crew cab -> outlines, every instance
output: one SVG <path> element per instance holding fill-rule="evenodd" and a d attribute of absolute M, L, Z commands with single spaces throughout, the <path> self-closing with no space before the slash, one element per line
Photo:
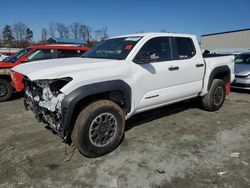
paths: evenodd
<path fill-rule="evenodd" d="M 37 119 L 47 124 L 68 143 L 73 143 L 80 152 L 88 157 L 96 157 L 109 153 L 118 146 L 124 134 L 125 121 L 135 114 L 166 105 L 197 97 L 201 98 L 205 110 L 212 111 L 219 110 L 223 105 L 226 93 L 226 88 L 234 79 L 234 56 L 226 56 L 203 58 L 196 36 L 187 34 L 165 33 L 145 33 L 120 36 L 107 39 L 78 58 L 61 60 L 51 60 L 18 66 L 12 69 L 25 75 L 25 108 L 33 111 Z"/>
<path fill-rule="evenodd" d="M 50 59 L 61 58 L 74 57 L 78 57 L 90 48 L 68 45 L 42 45 L 40 46 L 31 46 L 22 50 L 21 50 L 14 55 L 4 59 L 4 61 L 0 62 L 0 102 L 8 100 L 12 97 L 14 91 L 15 92 L 19 92 L 24 90 L 24 86 L 23 82 L 22 75 L 17 73 L 11 73 L 10 68 L 12 68 L 22 63 L 30 62 L 39 60 Z"/>

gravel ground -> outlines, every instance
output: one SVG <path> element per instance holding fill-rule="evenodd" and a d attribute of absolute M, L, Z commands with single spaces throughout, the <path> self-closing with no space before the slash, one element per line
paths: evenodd
<path fill-rule="evenodd" d="M 25 111 L 20 97 L 8 102 L 0 103 L 0 187 L 58 187 L 62 188 L 73 187 L 112 187 L 127 188 L 139 187 L 143 188 L 152 187 L 162 187 L 166 188 L 179 187 L 193 188 L 208 187 L 222 187 L 231 188 L 250 187 L 250 92 L 232 92 L 226 100 L 222 109 L 217 112 L 207 112 L 200 109 L 192 102 L 184 102 L 137 115 L 126 123 L 127 129 L 124 139 L 119 147 L 111 153 L 100 158 L 90 159 L 83 156 L 72 147 L 64 144 L 61 139 L 44 128 L 44 124 L 37 122 L 31 112 Z"/>

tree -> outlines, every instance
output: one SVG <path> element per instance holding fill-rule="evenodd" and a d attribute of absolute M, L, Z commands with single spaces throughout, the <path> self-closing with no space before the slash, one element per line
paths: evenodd
<path fill-rule="evenodd" d="M 101 33 L 101 38 L 100 39 L 101 41 L 104 40 L 109 37 L 107 33 L 107 27 L 106 26 L 100 29 Z"/>
<path fill-rule="evenodd" d="M 55 38 L 56 36 L 55 31 L 56 33 L 56 28 L 55 23 L 51 22 L 49 24 L 49 33 L 52 38 Z"/>
<path fill-rule="evenodd" d="M 41 42 L 43 45 L 47 43 L 48 33 L 47 29 L 43 28 L 41 32 Z"/>
<path fill-rule="evenodd" d="M 3 36 L 1 32 L 0 35 L 0 46 L 2 46 L 4 42 L 3 41 Z"/>
<path fill-rule="evenodd" d="M 20 22 L 16 23 L 13 26 L 13 31 L 15 38 L 16 43 L 16 47 L 24 47 L 26 39 L 26 31 L 28 27 L 24 24 Z"/>
<path fill-rule="evenodd" d="M 27 28 L 26 31 L 26 40 L 28 43 L 32 41 L 33 35 L 33 31 L 29 28 Z"/>
<path fill-rule="evenodd" d="M 86 25 L 81 25 L 79 31 L 79 38 L 82 39 L 88 43 L 91 41 L 92 37 L 92 28 L 90 26 Z"/>
<path fill-rule="evenodd" d="M 56 23 L 55 28 L 55 29 L 58 33 L 60 38 L 69 38 L 69 31 L 68 27 L 67 27 L 62 23 Z"/>
<path fill-rule="evenodd" d="M 3 39 L 4 44 L 10 47 L 14 39 L 14 38 L 11 26 L 7 25 L 5 25 L 5 26 L 2 33 Z"/>
<path fill-rule="evenodd" d="M 107 28 L 108 27 L 104 27 L 100 29 L 94 31 L 94 39 L 97 41 L 102 41 L 106 39 L 107 37 L 108 39 Z"/>
<path fill-rule="evenodd" d="M 72 35 L 75 39 L 79 39 L 79 36 L 81 27 L 81 23 L 79 22 L 74 22 L 74 23 L 70 25 L 70 28 Z"/>
<path fill-rule="evenodd" d="M 101 30 L 99 29 L 100 30 L 95 30 L 94 33 L 94 40 L 96 41 L 100 41 L 101 35 Z"/>

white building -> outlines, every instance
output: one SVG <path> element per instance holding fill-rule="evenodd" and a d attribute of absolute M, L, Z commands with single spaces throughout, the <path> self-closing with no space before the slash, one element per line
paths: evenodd
<path fill-rule="evenodd" d="M 250 49 L 250 27 L 249 29 L 245 29 L 232 31 L 217 33 L 202 35 L 201 38 L 201 48 L 204 49 L 211 51 L 217 49 L 230 49 L 228 48 L 235 49 Z"/>

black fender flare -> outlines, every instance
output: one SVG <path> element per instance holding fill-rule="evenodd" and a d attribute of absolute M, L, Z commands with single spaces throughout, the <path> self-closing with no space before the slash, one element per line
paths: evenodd
<path fill-rule="evenodd" d="M 221 73 L 228 73 L 228 78 L 227 78 L 230 82 L 231 78 L 231 72 L 230 68 L 226 65 L 221 66 L 217 67 L 211 72 L 209 79 L 207 88 L 208 92 L 212 84 L 212 82 L 216 76 L 217 75 Z"/>
<path fill-rule="evenodd" d="M 126 113 L 130 112 L 131 108 L 131 89 L 129 85 L 125 82 L 121 80 L 112 80 L 110 81 L 100 82 L 82 86 L 71 92 L 70 94 L 66 95 L 61 104 L 61 113 L 62 117 L 61 121 L 62 125 L 67 137 L 67 133 L 72 130 L 71 129 L 72 123 L 73 113 L 78 102 L 89 96 L 102 93 L 113 91 L 121 91 L 124 96 L 125 102 L 124 100 L 125 109 L 125 113 Z"/>

